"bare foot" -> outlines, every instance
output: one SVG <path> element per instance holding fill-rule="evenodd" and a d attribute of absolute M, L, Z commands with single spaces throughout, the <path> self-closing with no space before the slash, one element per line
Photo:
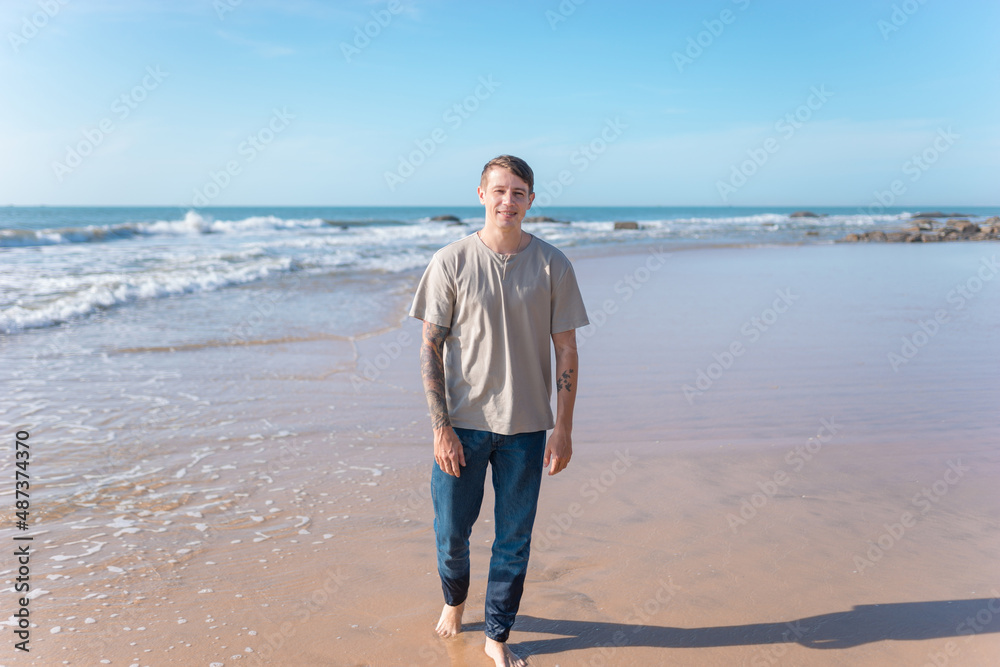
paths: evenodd
<path fill-rule="evenodd" d="M 519 657 L 508 647 L 506 643 L 502 643 L 487 637 L 485 647 L 485 653 L 495 661 L 496 667 L 527 667 L 528 663 L 525 659 Z"/>
<path fill-rule="evenodd" d="M 440 637 L 445 638 L 454 636 L 461 632 L 461 623 L 464 610 L 464 602 L 456 606 L 452 606 L 445 604 L 436 628 L 436 632 Z"/>

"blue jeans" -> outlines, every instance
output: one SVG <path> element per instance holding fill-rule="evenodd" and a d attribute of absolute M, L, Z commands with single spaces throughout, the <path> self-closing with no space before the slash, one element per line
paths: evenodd
<path fill-rule="evenodd" d="M 462 444 L 466 463 L 458 478 L 445 473 L 434 462 L 431 483 L 438 566 L 446 604 L 455 606 L 466 601 L 470 580 L 469 537 L 481 509 L 487 465 L 492 466 L 492 480 L 495 492 L 495 538 L 492 548 L 485 606 L 486 635 L 497 641 L 506 642 L 518 610 L 529 558 L 531 533 L 535 517 L 543 467 L 546 431 L 505 435 L 479 430 L 455 428 L 455 432 Z"/>

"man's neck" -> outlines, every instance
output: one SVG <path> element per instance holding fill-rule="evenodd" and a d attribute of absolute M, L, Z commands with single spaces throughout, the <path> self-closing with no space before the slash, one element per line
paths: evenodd
<path fill-rule="evenodd" d="M 487 224 L 478 233 L 481 240 L 492 250 L 498 253 L 507 255 L 514 254 L 522 250 L 528 237 L 528 234 L 523 233 L 519 225 L 515 228 L 503 229 Z"/>

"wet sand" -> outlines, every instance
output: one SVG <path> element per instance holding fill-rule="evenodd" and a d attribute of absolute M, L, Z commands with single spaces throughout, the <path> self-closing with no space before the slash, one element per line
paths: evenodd
<path fill-rule="evenodd" d="M 538 665 L 992 665 L 1000 651 L 998 439 L 1000 276 L 989 275 L 996 244 L 825 246 L 692 249 L 573 257 L 594 326 L 581 331 L 581 374 L 571 466 L 543 483 L 528 581 L 510 644 Z M 286 340 L 166 351 L 121 349 L 92 364 L 90 382 L 29 398 L 35 412 L 9 410 L 1 417 L 16 426 L 34 419 L 39 474 L 48 477 L 39 502 L 34 575 L 45 592 L 37 596 L 30 657 L 4 648 L 2 664 L 139 665 L 481 665 L 484 590 L 492 527 L 491 487 L 472 538 L 473 578 L 464 634 L 444 642 L 432 634 L 442 601 L 435 565 L 428 480 L 432 457 L 417 360 L 418 322 L 403 319 L 406 285 L 401 285 L 385 327 L 372 335 L 322 336 L 314 326 Z M 95 442 L 113 431 L 126 444 L 113 459 L 44 461 L 44 438 L 74 432 Z"/>

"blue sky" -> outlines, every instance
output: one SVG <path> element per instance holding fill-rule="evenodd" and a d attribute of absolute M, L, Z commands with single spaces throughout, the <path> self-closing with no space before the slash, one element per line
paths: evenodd
<path fill-rule="evenodd" d="M 537 190 L 557 205 L 870 205 L 880 192 L 898 205 L 1000 205 L 1000 41 L 1000 4 L 994 0 L 800 1 L 621 2 L 565 0 L 518 2 L 240 0 L 7 0 L 0 7 L 0 205 L 472 205 L 481 164 L 501 152 L 522 156 L 535 168 Z"/>

